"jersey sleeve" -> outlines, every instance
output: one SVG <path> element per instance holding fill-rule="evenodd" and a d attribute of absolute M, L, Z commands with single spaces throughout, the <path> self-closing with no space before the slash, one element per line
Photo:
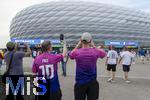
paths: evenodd
<path fill-rule="evenodd" d="M 63 55 L 61 54 L 56 54 L 55 59 L 56 62 L 60 62 L 63 58 Z"/>
<path fill-rule="evenodd" d="M 71 59 L 75 59 L 77 55 L 77 49 L 76 49 L 72 51 L 71 51 L 69 55 L 69 56 Z"/>

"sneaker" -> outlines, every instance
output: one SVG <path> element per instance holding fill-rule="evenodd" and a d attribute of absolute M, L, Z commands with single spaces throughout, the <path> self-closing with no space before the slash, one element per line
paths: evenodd
<path fill-rule="evenodd" d="M 106 81 L 109 82 L 113 81 L 112 80 L 112 78 L 110 78 Z"/>
<path fill-rule="evenodd" d="M 124 81 L 128 84 L 130 84 L 132 82 L 128 80 Z"/>
<path fill-rule="evenodd" d="M 115 80 L 111 80 L 112 84 L 113 83 L 117 82 Z"/>

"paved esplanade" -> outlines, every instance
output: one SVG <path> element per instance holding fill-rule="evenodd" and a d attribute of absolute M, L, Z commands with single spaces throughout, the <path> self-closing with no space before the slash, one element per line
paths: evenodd
<path fill-rule="evenodd" d="M 106 67 L 104 63 L 104 60 L 99 60 L 98 63 L 97 72 L 98 70 L 98 80 L 100 83 L 100 96 L 99 100 L 150 100 L 150 61 L 143 64 L 138 60 L 137 60 L 135 65 L 134 63 L 131 67 L 131 71 L 129 74 L 131 82 L 131 84 L 127 84 L 123 81 L 122 76 L 123 78 L 123 74 L 121 65 L 118 65 L 117 68 L 117 76 L 116 83 L 109 83 L 108 84 L 106 75 L 107 77 Z M 59 68 L 60 82 L 62 90 L 63 96 L 63 100 L 74 100 L 73 87 L 74 89 L 74 82 L 75 76 L 74 78 L 75 72 L 75 65 L 74 61 L 70 61 L 70 59 L 67 65 L 67 77 L 63 77 L 61 74 L 61 68 Z M 32 58 L 25 58 L 24 61 L 24 69 L 25 73 L 31 73 Z"/>

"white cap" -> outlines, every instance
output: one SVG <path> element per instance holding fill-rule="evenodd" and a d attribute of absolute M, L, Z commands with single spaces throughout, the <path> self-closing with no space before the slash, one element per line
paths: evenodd
<path fill-rule="evenodd" d="M 81 38 L 81 40 L 86 40 L 84 41 L 90 42 L 92 39 L 92 37 L 90 33 L 87 32 L 83 33 L 83 34 Z"/>

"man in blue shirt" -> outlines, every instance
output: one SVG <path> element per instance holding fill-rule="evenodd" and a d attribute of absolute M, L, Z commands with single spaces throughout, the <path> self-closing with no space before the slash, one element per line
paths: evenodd
<path fill-rule="evenodd" d="M 139 51 L 139 55 L 143 64 L 144 64 L 144 61 L 146 54 L 145 50 L 143 48 Z"/>

